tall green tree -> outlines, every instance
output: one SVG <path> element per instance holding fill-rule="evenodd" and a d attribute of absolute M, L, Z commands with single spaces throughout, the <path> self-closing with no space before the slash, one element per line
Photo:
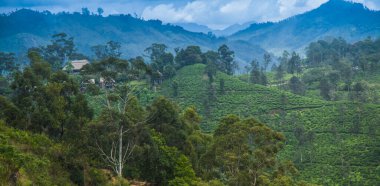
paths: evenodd
<path fill-rule="evenodd" d="M 266 71 L 269 65 L 272 61 L 272 58 L 270 54 L 269 53 L 265 53 L 263 57 L 264 61 L 264 70 Z"/>
<path fill-rule="evenodd" d="M 251 83 L 265 85 L 263 86 L 267 85 L 267 78 L 266 76 L 263 68 L 260 68 L 259 62 L 255 60 L 254 59 L 251 63 L 250 81 Z"/>
<path fill-rule="evenodd" d="M 189 130 L 187 125 L 184 124 L 180 119 L 179 107 L 171 101 L 163 97 L 158 97 L 152 104 L 148 109 L 149 114 L 151 119 L 148 121 L 148 125 L 153 129 L 159 133 L 161 133 L 165 140 L 168 146 L 172 146 L 176 147 L 180 150 L 183 150 L 186 139 L 189 133 L 187 131 Z"/>
<path fill-rule="evenodd" d="M 39 48 L 37 51 L 40 51 L 40 53 L 43 57 L 52 67 L 54 71 L 62 69 L 63 65 L 65 65 L 69 60 L 73 60 L 73 56 L 75 56 L 76 52 L 75 46 L 74 43 L 74 39 L 73 37 L 69 37 L 66 33 L 59 33 L 52 36 L 51 44 Z M 31 49 L 35 51 L 37 49 Z"/>
<path fill-rule="evenodd" d="M 150 58 L 151 62 L 150 67 L 151 65 L 152 75 L 152 83 L 154 84 L 161 83 L 162 79 L 170 78 L 174 76 L 175 75 L 174 56 L 169 52 L 167 52 L 167 46 L 163 44 L 154 43 L 149 47 L 145 49 L 145 52 L 147 52 Z"/>
<path fill-rule="evenodd" d="M 279 80 L 279 84 L 281 84 L 283 81 L 284 75 L 286 71 L 283 64 L 281 64 L 276 68 L 276 72 L 275 77 L 278 82 Z"/>
<path fill-rule="evenodd" d="M 103 8 L 99 7 L 98 9 L 97 7 L 97 12 L 99 16 L 103 16 L 102 15 L 104 12 Z"/>
<path fill-rule="evenodd" d="M 222 173 L 227 176 L 227 183 L 234 185 L 264 185 L 270 182 L 275 182 L 279 179 L 289 179 L 294 185 L 295 181 L 292 175 L 297 171 L 291 164 L 287 164 L 287 166 L 277 159 L 277 155 L 284 145 L 285 137 L 280 133 L 276 132 L 254 119 L 241 120 L 235 116 L 228 116 L 222 120 L 214 134 L 214 146 L 211 148 L 215 155 L 215 162 Z"/>
<path fill-rule="evenodd" d="M 327 78 L 322 78 L 319 83 L 320 95 L 326 100 L 331 100 L 331 85 Z"/>
<path fill-rule="evenodd" d="M 288 73 L 294 74 L 295 73 L 299 74 L 302 70 L 301 62 L 302 62 L 300 57 L 298 53 L 293 52 L 290 59 L 289 58 L 288 65 Z"/>
<path fill-rule="evenodd" d="M 202 63 L 203 61 L 202 54 L 201 50 L 199 46 L 189 46 L 185 48 L 187 49 L 182 49 L 177 52 L 177 54 L 175 58 L 176 66 L 177 68 L 181 68 L 181 67 L 199 63 Z"/>
<path fill-rule="evenodd" d="M 286 72 L 288 68 L 288 64 L 289 58 L 290 55 L 288 51 L 284 50 L 281 56 L 278 58 L 279 64 L 280 65 L 283 67 L 284 72 Z"/>
<path fill-rule="evenodd" d="M 90 14 L 90 13 L 89 9 L 85 7 L 85 8 L 80 9 L 82 10 L 82 15 L 87 16 L 91 15 Z"/>
<path fill-rule="evenodd" d="M 292 93 L 300 95 L 304 95 L 305 93 L 305 86 L 304 84 L 298 77 L 294 76 L 289 80 L 289 87 Z"/>
<path fill-rule="evenodd" d="M 206 66 L 205 72 L 207 75 L 209 79 L 209 82 L 214 82 L 214 78 L 216 75 L 218 68 L 218 63 L 220 60 L 218 55 L 219 54 L 213 51 L 207 51 L 207 52 L 203 54 L 203 63 L 207 65 Z"/>
<path fill-rule="evenodd" d="M 14 53 L 10 53 L 0 52 L 0 76 L 6 76 L 12 73 L 13 71 L 18 69 L 17 65 L 16 64 L 16 60 L 15 55 Z"/>
<path fill-rule="evenodd" d="M 121 44 L 118 42 L 114 41 L 110 40 L 112 41 L 108 41 L 105 45 L 96 45 L 91 47 L 91 49 L 95 55 L 98 60 L 104 60 L 108 58 L 120 58 L 121 54 Z"/>
<path fill-rule="evenodd" d="M 218 49 L 218 53 L 220 58 L 220 65 L 219 69 L 229 75 L 233 75 L 235 70 L 237 67 L 236 61 L 234 59 L 234 51 L 230 50 L 228 46 L 224 44 L 225 45 L 221 45 Z"/>

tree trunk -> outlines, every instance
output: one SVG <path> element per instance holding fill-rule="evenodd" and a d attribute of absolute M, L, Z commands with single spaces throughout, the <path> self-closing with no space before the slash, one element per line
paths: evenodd
<path fill-rule="evenodd" d="M 121 161 L 123 161 L 122 158 L 122 151 L 123 153 L 122 149 L 123 141 L 122 142 L 123 138 L 123 127 L 121 126 L 119 130 L 119 150 L 118 165 L 118 177 L 120 177 L 121 179 L 122 175 L 122 169 L 123 165 L 122 167 L 123 162 Z"/>

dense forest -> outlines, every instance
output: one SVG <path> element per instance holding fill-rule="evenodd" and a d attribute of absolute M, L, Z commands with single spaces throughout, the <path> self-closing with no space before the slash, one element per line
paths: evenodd
<path fill-rule="evenodd" d="M 94 59 L 77 51 L 74 38 L 64 33 L 53 35 L 50 44 L 28 49 L 29 66 L 20 68 L 13 53 L 0 52 L 0 131 L 0 182 L 11 185 L 179 185 L 380 185 L 379 136 L 380 39 L 368 39 L 350 44 L 341 38 L 313 42 L 308 45 L 305 58 L 299 53 L 286 51 L 277 59 L 267 53 L 263 55 L 263 59 L 256 59 L 244 68 L 247 74 L 236 74 L 238 66 L 233 52 L 225 43 L 216 50 L 203 51 L 199 46 L 189 46 L 169 51 L 165 44 L 155 43 L 145 49 L 145 55 L 127 59 L 122 58 L 121 43 L 113 41 L 91 47 Z M 80 58 L 91 61 L 77 72 L 73 63 Z"/>

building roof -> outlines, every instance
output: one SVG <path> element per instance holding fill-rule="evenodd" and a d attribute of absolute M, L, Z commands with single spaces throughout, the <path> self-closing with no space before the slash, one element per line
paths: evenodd
<path fill-rule="evenodd" d="M 80 70 L 82 69 L 84 65 L 89 64 L 89 61 L 85 59 L 83 60 L 75 60 L 71 61 L 71 63 L 73 67 L 72 71 L 73 70 Z M 62 69 L 65 70 L 67 69 L 67 65 Z"/>

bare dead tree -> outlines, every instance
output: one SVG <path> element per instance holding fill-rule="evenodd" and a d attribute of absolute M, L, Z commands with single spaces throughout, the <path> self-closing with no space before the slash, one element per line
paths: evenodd
<path fill-rule="evenodd" d="M 125 130 L 123 128 L 121 125 L 118 131 L 118 138 L 116 142 L 112 142 L 111 148 L 109 153 L 106 153 L 102 147 L 97 143 L 96 143 L 101 155 L 103 159 L 112 169 L 119 177 L 122 177 L 122 171 L 126 162 L 130 157 L 136 145 L 129 141 L 128 141 L 126 145 L 126 148 L 122 149 L 125 144 L 123 144 L 123 135 L 129 132 L 129 129 Z"/>
<path fill-rule="evenodd" d="M 126 162 L 131 156 L 136 145 L 132 140 L 124 140 L 126 134 L 128 134 L 131 130 L 131 128 L 127 128 L 123 126 L 122 121 L 114 115 L 122 115 L 126 114 L 126 109 L 132 98 L 134 94 L 138 93 L 137 86 L 131 86 L 129 87 L 123 87 L 128 89 L 126 89 L 117 95 L 117 101 L 114 101 L 115 105 L 111 103 L 108 90 L 106 90 L 106 95 L 104 104 L 106 109 L 109 111 L 110 123 L 107 124 L 117 126 L 116 137 L 112 142 L 111 149 L 106 152 L 105 148 L 100 146 L 98 142 L 96 142 L 97 147 L 103 160 L 107 163 L 118 176 L 118 177 L 122 177 L 122 171 Z M 140 125 L 149 121 L 154 115 L 144 120 L 134 123 L 134 127 Z"/>

